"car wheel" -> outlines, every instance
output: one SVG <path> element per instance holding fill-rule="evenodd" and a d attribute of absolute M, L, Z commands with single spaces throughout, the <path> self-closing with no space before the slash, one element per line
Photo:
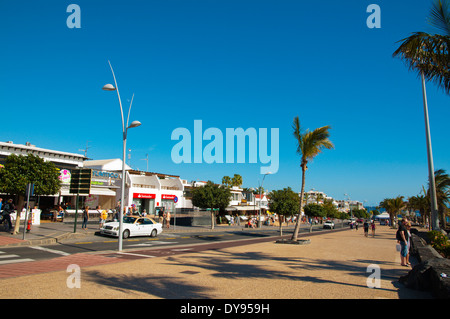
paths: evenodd
<path fill-rule="evenodd" d="M 156 237 L 157 235 L 157 230 L 155 229 L 153 229 L 151 233 L 151 237 Z"/>
<path fill-rule="evenodd" d="M 130 231 L 127 229 L 123 231 L 123 239 L 125 239 L 129 238 L 130 234 Z"/>

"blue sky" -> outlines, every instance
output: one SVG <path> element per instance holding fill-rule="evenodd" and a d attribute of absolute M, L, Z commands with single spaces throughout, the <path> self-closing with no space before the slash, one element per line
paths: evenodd
<path fill-rule="evenodd" d="M 257 187 L 262 179 L 260 172 L 261 163 L 175 164 L 170 155 L 176 141 L 171 140 L 171 133 L 180 126 L 194 132 L 194 120 L 202 120 L 203 130 L 214 127 L 225 133 L 226 128 L 279 128 L 279 172 L 265 178 L 264 187 L 270 190 L 289 186 L 300 192 L 301 172 L 291 127 L 294 116 L 299 116 L 302 126 L 311 129 L 330 124 L 334 150 L 326 150 L 309 165 L 306 178 L 306 190 L 314 188 L 338 199 L 348 196 L 372 206 L 388 197 L 417 195 L 427 182 L 427 166 L 421 84 L 415 73 L 409 71 L 401 60 L 392 58 L 399 41 L 416 31 L 434 32 L 426 21 L 431 2 L 422 0 L 368 1 L 233 0 L 83 1 L 32 1 L 2 0 L 0 4 L 0 101 L 2 118 L 0 141 L 29 142 L 39 147 L 78 153 L 89 143 L 88 156 L 93 159 L 120 158 L 122 153 L 121 119 L 116 93 L 101 90 L 104 84 L 114 83 L 108 61 L 113 64 L 125 110 L 135 93 L 130 119 L 142 121 L 142 126 L 129 130 L 127 148 L 131 150 L 131 167 L 146 170 L 145 156 L 149 156 L 149 171 L 180 175 L 182 179 L 219 181 L 226 175 L 241 174 L 245 187 Z M 429 82 L 427 88 L 432 142 L 435 168 L 449 170 L 450 158 L 447 122 L 450 117 L 449 96 Z M 373 3 L 381 7 L 381 29 L 367 28 L 367 6 Z M 81 28 L 68 28 L 66 22 L 68 15 L 67 6 L 72 3 L 79 5 L 81 12 Z"/>

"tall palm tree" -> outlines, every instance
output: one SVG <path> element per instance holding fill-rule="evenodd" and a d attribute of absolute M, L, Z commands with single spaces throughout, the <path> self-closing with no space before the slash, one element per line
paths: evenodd
<path fill-rule="evenodd" d="M 417 71 L 424 76 L 426 80 L 434 82 L 448 94 L 450 94 L 450 4 L 450 0 L 438 0 L 433 3 L 428 20 L 430 24 L 441 32 L 438 34 L 431 34 L 423 32 L 416 32 L 407 38 L 403 39 L 399 48 L 394 52 L 393 57 L 399 57 L 405 61 L 410 70 Z"/>
<path fill-rule="evenodd" d="M 428 110 L 425 85 L 425 79 L 435 82 L 438 86 L 443 88 L 446 93 L 450 95 L 450 19 L 449 0 L 435 0 L 430 13 L 429 22 L 443 34 L 432 35 L 422 32 L 415 32 L 409 37 L 402 40 L 403 42 L 393 55 L 394 57 L 398 56 L 405 61 L 410 70 L 418 71 L 422 80 L 422 84 L 424 111 L 428 160 L 428 174 L 430 185 L 431 224 L 434 230 L 439 229 L 438 216 L 438 208 L 434 174 L 433 158 L 431 148 L 431 141 L 428 116 Z"/>
<path fill-rule="evenodd" d="M 294 136 L 297 141 L 297 152 L 301 157 L 301 161 L 300 165 L 302 170 L 302 182 L 300 198 L 300 204 L 299 213 L 294 231 L 291 240 L 297 241 L 300 224 L 301 213 L 304 200 L 305 175 L 307 168 L 307 164 L 316 156 L 321 153 L 323 149 L 331 149 L 335 147 L 329 139 L 329 132 L 330 126 L 324 126 L 311 131 L 307 130 L 303 132 L 302 128 L 301 128 L 298 116 L 294 118 L 292 127 Z"/>

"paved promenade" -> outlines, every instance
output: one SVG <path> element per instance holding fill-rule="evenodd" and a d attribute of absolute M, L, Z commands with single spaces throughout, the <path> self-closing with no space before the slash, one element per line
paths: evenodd
<path fill-rule="evenodd" d="M 24 273 L 13 278 L 0 279 L 0 298 L 63 298 L 67 299 L 92 298 L 109 299 L 113 298 L 136 299 L 144 298 L 155 299 L 259 299 L 319 299 L 323 298 L 336 299 L 386 299 L 431 298 L 429 293 L 411 290 L 398 283 L 398 278 L 408 272 L 410 268 L 400 266 L 400 257 L 395 248 L 395 231 L 385 226 L 379 226 L 375 237 L 364 238 L 363 229 L 326 232 L 313 236 L 303 235 L 303 239 L 309 238 L 312 243 L 305 245 L 277 244 L 273 241 L 242 246 L 194 252 L 178 250 L 177 254 L 169 254 L 164 257 L 145 258 L 129 261 L 97 254 L 79 254 L 61 257 L 46 261 L 21 263 L 29 269 L 41 267 L 41 273 L 30 274 Z M 80 288 L 68 288 L 67 279 L 73 274 L 66 269 L 69 264 L 76 264 L 80 266 Z M 378 283 L 368 277 L 375 274 L 374 269 L 379 269 L 380 279 L 378 288 L 368 288 Z M 0 274 L 8 265 L 0 266 Z M 15 264 L 15 269 L 21 266 Z"/>

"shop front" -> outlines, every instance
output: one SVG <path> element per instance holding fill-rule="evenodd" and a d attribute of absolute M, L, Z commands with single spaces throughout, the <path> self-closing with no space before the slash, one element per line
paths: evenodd
<path fill-rule="evenodd" d="M 152 215 L 152 217 L 155 213 L 155 206 L 156 194 L 142 193 L 133 193 L 133 200 L 132 202 L 135 206 L 138 212 L 143 213 L 145 208 L 145 212 L 149 215 Z"/>
<path fill-rule="evenodd" d="M 161 206 L 164 207 L 164 211 L 166 212 L 170 212 L 171 216 L 174 216 L 175 212 L 175 207 L 177 200 L 178 202 L 178 198 L 176 195 L 168 194 L 161 194 Z"/>

